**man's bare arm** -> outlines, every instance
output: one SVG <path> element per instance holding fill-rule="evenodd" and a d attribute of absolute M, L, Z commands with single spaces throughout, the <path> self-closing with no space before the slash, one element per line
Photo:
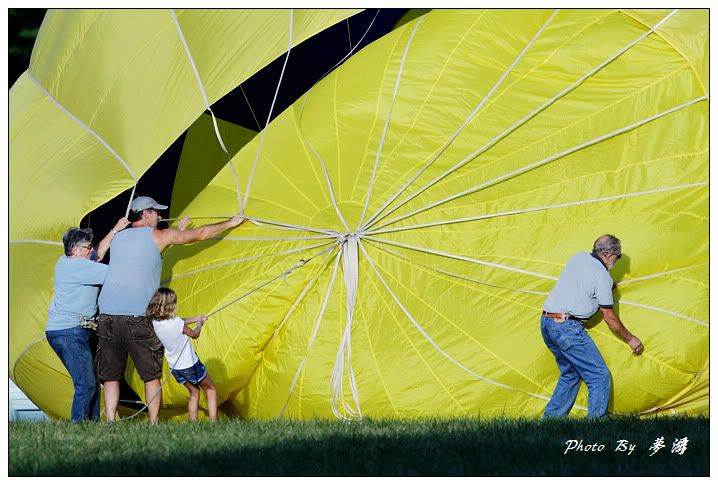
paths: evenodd
<path fill-rule="evenodd" d="M 97 247 L 97 261 L 101 261 L 103 259 L 111 245 L 111 241 L 118 232 L 126 228 L 130 223 L 126 217 L 121 217 L 111 231 L 100 241 Z"/>
<path fill-rule="evenodd" d="M 601 308 L 603 318 L 613 333 L 617 335 L 627 342 L 635 355 L 639 355 L 643 350 L 642 342 L 625 327 L 615 312 L 612 308 Z"/>
<path fill-rule="evenodd" d="M 152 234 L 154 240 L 160 252 L 172 245 L 179 245 L 202 241 L 212 238 L 229 229 L 240 225 L 245 220 L 240 216 L 236 215 L 225 221 L 218 223 L 205 225 L 194 229 L 176 229 L 154 230 Z"/>

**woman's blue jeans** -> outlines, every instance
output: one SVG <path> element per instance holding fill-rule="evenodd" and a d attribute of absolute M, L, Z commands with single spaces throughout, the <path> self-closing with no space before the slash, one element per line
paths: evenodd
<path fill-rule="evenodd" d="M 100 395 L 99 384 L 96 378 L 93 366 L 93 358 L 90 345 L 90 330 L 78 326 L 69 329 L 46 331 L 47 340 L 70 374 L 74 387 L 74 393 L 71 411 L 71 419 L 75 422 L 88 419 L 93 420 L 99 420 L 99 399 Z"/>
<path fill-rule="evenodd" d="M 541 324 L 541 330 L 544 341 L 550 351 L 554 354 L 560 373 L 559 379 L 553 394 L 544 412 L 544 417 L 563 416 L 567 415 L 573 406 L 578 392 L 581 380 L 585 381 L 588 388 L 588 416 L 599 417 L 606 414 L 608 406 L 610 391 L 610 374 L 606 364 L 594 342 L 578 320 L 568 319 L 564 322 L 558 323 L 552 318 L 542 315 Z"/>

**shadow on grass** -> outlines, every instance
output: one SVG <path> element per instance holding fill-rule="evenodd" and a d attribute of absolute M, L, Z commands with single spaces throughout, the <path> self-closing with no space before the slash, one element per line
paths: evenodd
<path fill-rule="evenodd" d="M 217 423 L 176 424 L 117 426 L 102 424 L 89 424 L 74 427 L 45 423 L 45 427 L 59 426 L 65 440 L 59 440 L 46 430 L 25 433 L 38 437 L 26 440 L 24 450 L 45 449 L 53 459 L 17 460 L 18 442 L 22 426 L 10 427 L 10 476 L 64 476 L 87 475 L 120 476 L 249 476 L 627 476 L 707 476 L 709 472 L 709 435 L 707 418 L 661 418 L 646 420 L 621 418 L 598 420 L 497 420 L 365 421 L 361 423 L 311 422 L 259 422 L 222 420 Z M 603 451 L 565 451 L 567 440 L 579 441 L 585 449 L 596 443 L 603 444 Z M 670 452 L 673 440 L 689 437 L 688 446 L 683 455 Z M 659 436 L 664 436 L 666 447 L 651 457 L 649 447 Z M 632 454 L 615 450 L 620 439 L 636 445 Z M 54 453 L 47 448 L 81 449 L 85 452 Z"/>

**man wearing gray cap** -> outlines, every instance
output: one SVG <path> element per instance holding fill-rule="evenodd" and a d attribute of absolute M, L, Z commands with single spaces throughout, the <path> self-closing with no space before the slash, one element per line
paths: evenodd
<path fill-rule="evenodd" d="M 161 210 L 167 209 L 166 205 L 158 204 L 152 197 L 140 196 L 132 201 L 128 218 L 132 223 L 131 227 L 117 234 L 110 247 L 111 257 L 107 274 L 98 300 L 99 312 L 97 333 L 99 341 L 96 362 L 97 377 L 103 382 L 106 417 L 107 421 L 114 421 L 120 393 L 120 382 L 124 375 L 129 354 L 143 382 L 150 421 L 156 422 L 159 414 L 163 348 L 145 314 L 147 306 L 154 292 L 159 288 L 162 265 L 161 252 L 171 245 L 181 245 L 209 239 L 228 229 L 239 226 L 245 220 L 237 215 L 223 222 L 201 226 L 194 229 L 186 229 L 189 219 L 180 220 L 179 229 L 157 229 Z"/>

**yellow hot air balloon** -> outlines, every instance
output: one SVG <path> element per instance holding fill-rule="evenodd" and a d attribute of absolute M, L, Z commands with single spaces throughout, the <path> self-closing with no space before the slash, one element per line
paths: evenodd
<path fill-rule="evenodd" d="M 10 214 L 10 325 L 9 376 L 28 396 L 52 417 L 68 416 L 73 387 L 64 368 L 44 339 L 44 326 L 52 289 L 52 267 L 62 252 L 60 240 L 65 228 L 78 224 L 83 216 L 132 186 L 178 136 L 191 125 L 206 108 L 291 48 L 357 12 L 353 10 L 265 10 L 50 10 L 46 16 L 33 49 L 30 67 L 10 89 Z"/>
<path fill-rule="evenodd" d="M 611 413 L 708 413 L 708 187 L 707 10 L 434 10 L 397 28 L 362 51 L 322 81 L 245 146 L 183 210 L 181 215 L 210 217 L 237 212 L 240 203 L 252 222 L 223 239 L 166 250 L 163 278 L 178 294 L 181 314 L 214 313 L 195 348 L 217 384 L 223 412 L 253 418 L 480 416 L 540 416 L 558 378 L 555 364 L 540 335 L 539 318 L 543 301 L 569 258 L 609 231 L 622 239 L 624 256 L 611 273 L 617 283 L 616 306 L 623 322 L 644 341 L 645 353 L 638 358 L 602 324 L 592 320 L 589 330 L 613 374 Z M 29 311 L 42 308 L 44 280 L 29 274 L 11 244 L 11 340 L 18 331 L 27 343 L 37 336 L 14 323 L 22 300 Z M 25 375 L 40 378 L 35 392 L 46 395 L 50 379 L 31 350 L 18 359 L 11 343 L 11 376 L 22 388 Z M 170 379 L 163 390 L 163 412 L 177 416 L 186 402 L 186 391 Z M 580 390 L 574 414 L 585 414 L 586 391 Z M 27 227 L 38 219 L 39 210 L 24 206 Z M 111 178 L 118 194 L 133 181 Z M 138 376 L 126 375 L 134 389 L 142 388 Z M 11 180 L 16 165 L 11 143 Z"/>

